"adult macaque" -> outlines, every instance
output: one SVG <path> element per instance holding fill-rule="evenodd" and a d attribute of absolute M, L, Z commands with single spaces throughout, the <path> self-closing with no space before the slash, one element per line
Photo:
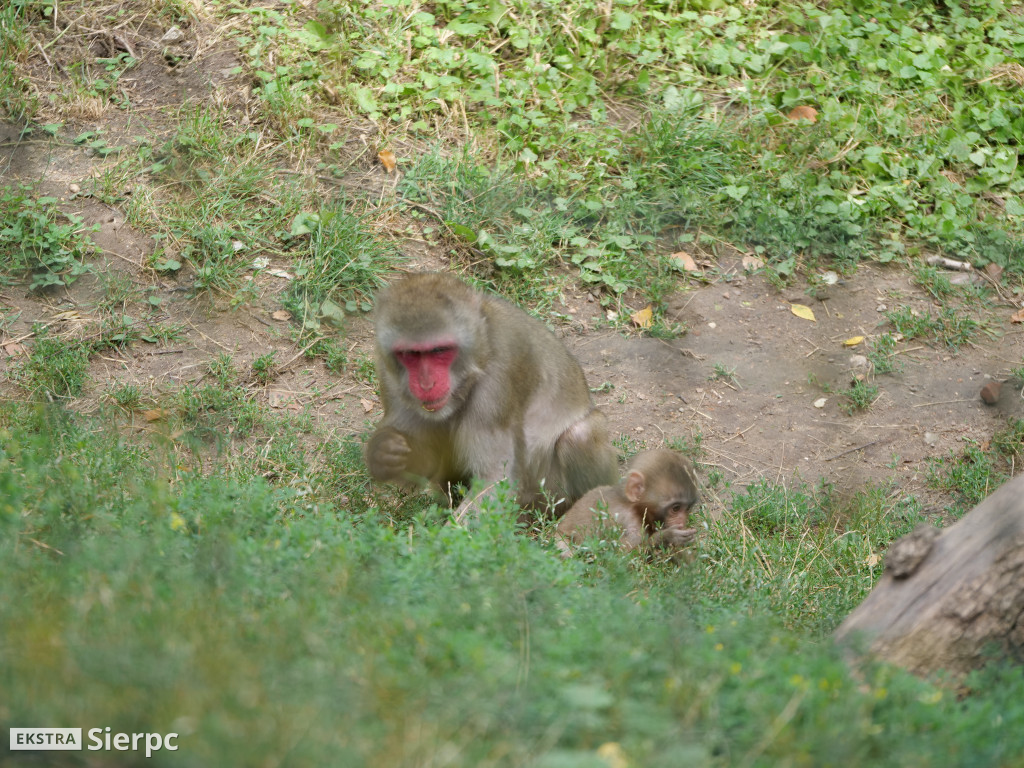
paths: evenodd
<path fill-rule="evenodd" d="M 628 465 L 626 475 L 618 485 L 594 488 L 573 505 L 558 524 L 556 542 L 564 557 L 572 554 L 573 546 L 604 530 L 616 531 L 624 550 L 662 548 L 670 550 L 680 550 L 692 543 L 696 535 L 696 530 L 688 527 L 690 514 L 700 498 L 692 464 L 676 452 L 666 449 L 641 452 Z"/>
<path fill-rule="evenodd" d="M 449 274 L 427 273 L 406 276 L 383 291 L 377 298 L 375 316 L 377 369 L 384 415 L 370 439 L 364 455 L 372 478 L 417 486 L 428 480 L 447 492 L 451 484 L 480 480 L 492 484 L 507 477 L 515 484 L 518 504 L 531 509 L 555 502 L 555 513 L 568 507 L 590 489 L 617 479 L 616 453 L 609 442 L 605 417 L 594 405 L 581 368 L 564 346 L 541 322 L 503 300 L 479 292 Z"/>

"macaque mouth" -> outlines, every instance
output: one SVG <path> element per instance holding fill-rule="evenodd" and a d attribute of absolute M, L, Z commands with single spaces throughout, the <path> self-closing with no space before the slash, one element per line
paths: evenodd
<path fill-rule="evenodd" d="M 429 412 L 435 412 L 444 408 L 450 398 L 447 395 L 437 400 L 428 402 L 422 402 L 422 409 Z"/>

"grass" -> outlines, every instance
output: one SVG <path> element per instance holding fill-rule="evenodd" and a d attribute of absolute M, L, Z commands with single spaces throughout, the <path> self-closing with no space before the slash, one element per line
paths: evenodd
<path fill-rule="evenodd" d="M 876 374 L 883 374 L 897 372 L 903 368 L 896 358 L 897 352 L 897 339 L 892 334 L 884 333 L 870 341 L 869 345 L 868 358 L 872 371 Z"/>
<path fill-rule="evenodd" d="M 25 388 L 40 398 L 47 399 L 73 397 L 80 395 L 86 382 L 89 359 L 92 349 L 89 344 L 76 340 L 62 339 L 51 335 L 43 328 L 38 334 L 27 360 L 20 371 L 21 381 Z"/>
<path fill-rule="evenodd" d="M 97 249 L 84 234 L 86 230 L 78 216 L 62 214 L 56 204 L 58 199 L 47 196 L 35 196 L 30 188 L 0 187 L 0 218 L 4 225 L 0 232 L 0 279 L 31 276 L 30 288 L 36 290 L 69 285 L 89 269 L 84 260 Z"/>
<path fill-rule="evenodd" d="M 867 410 L 877 399 L 879 395 L 879 387 L 860 379 L 855 379 L 849 388 L 838 393 L 845 399 L 840 406 L 849 415 L 856 411 Z"/>
<path fill-rule="evenodd" d="M 886 317 L 896 331 L 907 340 L 919 338 L 934 339 L 941 342 L 948 348 L 955 350 L 973 341 L 982 327 L 979 321 L 967 314 L 965 308 L 946 306 L 941 309 L 936 317 L 929 312 L 919 312 L 911 308 L 904 307 L 886 312 Z"/>
<path fill-rule="evenodd" d="M 959 452 L 952 452 L 931 462 L 928 473 L 929 484 L 950 494 L 955 498 L 949 510 L 957 519 L 980 502 L 1010 477 L 1017 473 L 1024 450 L 1024 420 L 1009 419 L 1006 425 L 995 431 L 988 445 L 984 447 L 972 441 Z"/>
<path fill-rule="evenodd" d="M 977 692 L 966 699 L 889 667 L 865 668 L 854 677 L 822 636 L 870 587 L 877 548 L 917 519 L 914 507 L 894 506 L 884 488 L 845 499 L 826 488 L 774 500 L 777 491 L 761 485 L 738 497 L 723 533 L 710 539 L 695 567 L 682 571 L 599 550 L 590 562 L 560 560 L 549 543 L 517 534 L 509 511 L 485 515 L 470 529 L 439 525 L 419 515 L 400 523 L 381 507 L 336 506 L 324 498 L 230 473 L 195 474 L 80 418 L 49 409 L 26 413 L 0 409 L 4 461 L 0 465 L 0 618 L 6 628 L 0 675 L 4 690 L 20 692 L 0 709 L 3 721 L 179 733 L 179 751 L 156 753 L 155 764 L 250 762 L 286 757 L 291 764 L 402 765 L 445 757 L 450 765 L 594 765 L 610 753 L 636 764 L 772 765 L 797 755 L 809 762 L 945 765 L 955 762 L 1005 763 L 1024 749 L 1024 675 L 1011 668 L 978 673 L 969 683 Z M 351 469 L 341 486 L 355 497 L 363 481 Z M 341 467 L 358 457 L 342 449 Z"/>
<path fill-rule="evenodd" d="M 937 310 L 894 310 L 868 353 L 876 374 L 896 369 L 897 335 L 956 350 L 981 339 L 984 297 L 919 262 L 931 251 L 1004 268 L 1005 282 L 1023 275 L 1018 65 L 1024 50 L 1017 9 L 997 0 L 950 3 L 696 4 L 566 2 L 554 7 L 450 0 L 226 6 L 166 0 L 118 5 L 20 0 L 0 8 L 0 110 L 29 140 L 88 154 L 94 164 L 75 197 L 60 201 L 37 186 L 0 189 L 2 283 L 30 285 L 41 301 L 83 303 L 101 317 L 80 336 L 41 328 L 0 386 L 0 686 L 0 722 L 181 733 L 179 752 L 157 755 L 157 764 L 661 766 L 666 765 L 1014 765 L 1024 751 L 1024 676 L 998 663 L 954 687 L 877 665 L 850 671 L 828 637 L 877 580 L 886 547 L 925 516 L 917 500 L 885 483 L 843 492 L 833 486 L 730 485 L 696 436 L 668 442 L 697 461 L 724 514 L 704 535 L 694 563 L 684 569 L 607 549 L 562 562 L 545 531 L 521 531 L 506 500 L 467 529 L 444 524 L 450 512 L 429 496 L 373 487 L 362 464 L 362 430 L 328 432 L 320 398 L 300 411 L 264 407 L 259 394 L 284 364 L 267 348 L 197 357 L 171 382 L 122 378 L 91 391 L 89 363 L 114 372 L 134 348 L 189 342 L 205 312 L 240 307 L 371 396 L 375 365 L 349 338 L 351 315 L 368 311 L 374 291 L 410 250 L 424 249 L 545 317 L 566 286 L 584 289 L 628 326 L 631 308 L 652 306 L 650 336 L 681 333 L 665 310 L 682 277 L 669 255 L 684 248 L 699 257 L 728 246 L 760 256 L 777 287 L 829 268 L 846 276 L 865 260 L 905 262 Z M 956 498 L 956 517 L 1020 466 L 1022 424 L 1012 420 L 991 439 L 931 464 L 930 483 Z M 132 275 L 98 267 L 79 212 L 92 204 L 124 211 L 133 233 L 153 239 Z M 137 84 L 169 67 L 187 82 L 193 42 L 241 70 L 202 101 L 154 105 Z M 134 41 L 159 39 L 172 22 L 187 30 L 189 46 L 156 51 Z M 843 394 L 851 411 L 871 406 L 878 387 L 861 381 Z M 374 160 L 381 148 L 395 152 L 399 175 L 384 174 Z M 627 457 L 644 446 L 622 434 L 614 444 Z M 790 120 L 792 108 L 811 106 L 816 122 Z M 718 362 L 713 376 L 735 384 L 735 371 Z M 288 327 L 263 318 L 285 305 Z"/>

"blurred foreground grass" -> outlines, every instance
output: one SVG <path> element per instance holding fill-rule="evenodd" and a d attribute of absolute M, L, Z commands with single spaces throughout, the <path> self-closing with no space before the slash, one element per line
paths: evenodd
<path fill-rule="evenodd" d="M 562 563 L 545 541 L 517 533 L 510 514 L 487 514 L 471 527 L 436 526 L 425 517 L 402 524 L 373 508 L 358 515 L 259 479 L 186 473 L 95 423 L 56 410 L 1 407 L 0 427 L 0 727 L 111 727 L 114 732 L 177 732 L 179 749 L 155 754 L 158 765 L 430 766 L 1019 765 L 1024 751 L 1024 676 L 1019 669 L 993 667 L 969 680 L 966 698 L 885 667 L 849 673 L 826 635 L 871 584 L 837 570 L 838 559 L 821 550 L 825 571 L 788 565 L 782 542 L 808 541 L 810 530 L 830 527 L 807 517 L 807 498 L 773 499 L 767 486 L 738 497 L 732 518 L 706 538 L 701 560 L 682 571 L 597 548 L 590 557 Z M 139 763 L 139 753 L 51 753 L 53 766 Z M 22 753 L 0 753 L 0 766 L 39 765 Z"/>

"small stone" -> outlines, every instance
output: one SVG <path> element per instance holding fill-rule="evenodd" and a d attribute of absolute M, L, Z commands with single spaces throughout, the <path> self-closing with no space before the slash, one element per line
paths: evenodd
<path fill-rule="evenodd" d="M 850 366 L 855 369 L 860 368 L 868 368 L 868 360 L 866 356 L 862 355 L 852 355 L 849 360 Z"/>
<path fill-rule="evenodd" d="M 81 188 L 78 184 L 73 183 L 69 185 L 69 191 L 74 194 L 75 194 L 79 193 Z"/>
<path fill-rule="evenodd" d="M 994 405 L 998 400 L 1001 387 L 1002 386 L 1001 382 L 995 381 L 991 381 L 981 388 L 980 395 L 983 402 L 988 405 Z"/>
<path fill-rule="evenodd" d="M 924 437 L 924 441 L 927 445 L 931 447 L 935 447 L 938 443 L 939 437 L 936 433 L 929 432 L 925 432 Z"/>
<path fill-rule="evenodd" d="M 878 312 L 882 312 L 886 311 L 887 307 L 884 303 L 881 303 L 877 305 L 876 310 Z"/>
<path fill-rule="evenodd" d="M 166 44 L 174 44 L 182 41 L 185 36 L 183 31 L 176 25 L 174 25 L 161 37 L 160 42 Z"/>

